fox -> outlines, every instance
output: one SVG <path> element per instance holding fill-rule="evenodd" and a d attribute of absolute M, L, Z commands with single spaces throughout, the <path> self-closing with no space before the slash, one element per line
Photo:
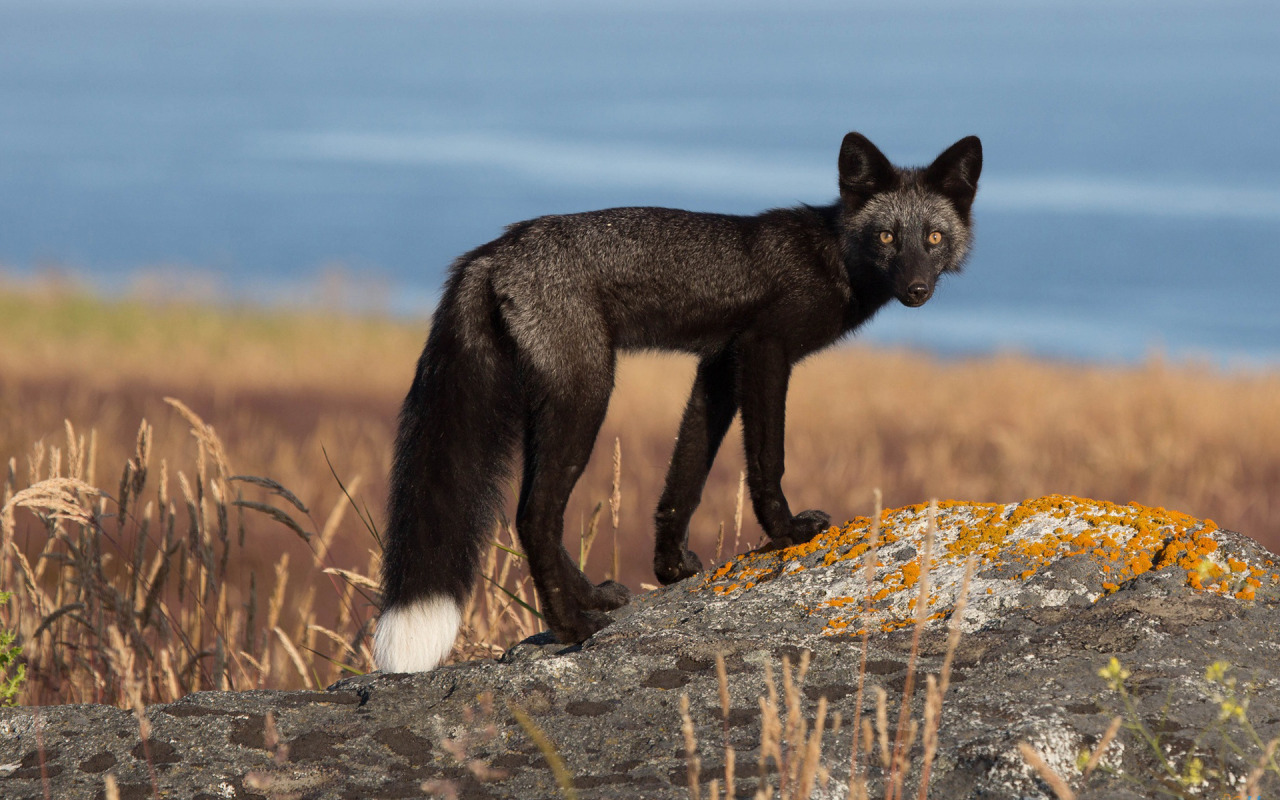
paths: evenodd
<path fill-rule="evenodd" d="M 450 655 L 485 543 L 497 520 L 517 449 L 523 454 L 515 522 L 546 625 L 563 644 L 582 643 L 610 622 L 608 612 L 629 603 L 630 590 L 615 580 L 592 584 L 562 545 L 563 518 L 570 495 L 589 458 L 610 401 L 618 353 L 637 350 L 683 351 L 698 357 L 696 371 L 655 516 L 654 574 L 666 586 L 701 572 L 701 558 L 688 547 L 689 527 L 715 456 L 735 416 L 740 414 L 752 511 L 773 546 L 804 543 L 831 526 L 830 514 L 814 509 L 793 513 L 783 492 L 785 409 L 790 373 L 797 362 L 857 330 L 893 299 L 911 308 L 930 300 L 940 276 L 960 271 L 972 246 L 971 210 L 982 165 L 981 141 L 970 135 L 947 148 L 928 167 L 898 168 L 862 134 L 852 131 L 843 138 L 838 155 L 838 200 L 826 206 L 801 205 L 741 216 L 652 207 L 617 208 L 525 220 L 453 261 L 398 421 L 391 469 L 381 576 L 381 612 L 373 638 L 375 663 L 385 672 L 432 671 Z"/>

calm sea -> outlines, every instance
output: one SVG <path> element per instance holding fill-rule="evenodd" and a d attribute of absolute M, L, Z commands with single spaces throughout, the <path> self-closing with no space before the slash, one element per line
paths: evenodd
<path fill-rule="evenodd" d="M 963 134 L 982 136 L 987 160 L 977 201 L 978 243 L 966 273 L 947 282 L 924 309 L 889 308 L 862 336 L 952 353 L 1016 350 L 1092 360 L 1130 360 L 1155 352 L 1227 363 L 1280 363 L 1280 5 L 1267 2 L 796 2 L 379 2 L 0 0 L 0 266 L 19 274 L 57 266 L 109 291 L 126 291 L 143 275 L 216 282 L 233 295 L 271 300 L 296 293 L 336 263 L 343 266 L 352 291 L 383 284 L 394 310 L 426 315 L 450 260 L 520 218 L 617 205 L 655 204 L 734 213 L 834 198 L 836 150 L 845 131 L 861 130 L 898 162 L 925 162 Z"/>

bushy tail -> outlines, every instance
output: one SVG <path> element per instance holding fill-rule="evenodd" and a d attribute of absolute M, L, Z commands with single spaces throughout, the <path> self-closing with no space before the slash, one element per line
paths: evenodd
<path fill-rule="evenodd" d="M 389 486 L 389 505 L 382 566 L 383 609 L 374 638 L 374 656 L 379 669 L 396 672 L 427 671 L 447 658 L 460 624 L 462 609 L 471 591 L 483 544 L 493 528 L 522 415 L 511 346 L 501 328 L 492 296 L 474 274 L 469 275 L 457 264 L 438 308 L 411 388 L 402 407 Z"/>

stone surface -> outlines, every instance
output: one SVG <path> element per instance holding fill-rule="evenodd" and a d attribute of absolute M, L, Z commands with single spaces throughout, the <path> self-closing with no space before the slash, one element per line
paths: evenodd
<path fill-rule="evenodd" d="M 794 665 L 807 650 L 810 666 L 797 696 L 809 721 L 823 696 L 847 723 L 825 738 L 820 758 L 831 779 L 812 796 L 845 798 L 864 629 L 869 641 L 862 715 L 874 714 L 874 688 L 886 690 L 893 722 L 907 678 L 928 513 L 920 507 L 885 513 L 869 612 L 863 561 L 871 522 L 859 519 L 804 546 L 742 557 L 688 581 L 639 597 L 582 647 L 564 648 L 542 635 L 517 645 L 499 661 L 461 663 L 420 675 L 370 675 L 341 682 L 325 692 L 202 693 L 147 710 L 154 731 L 144 749 L 131 712 L 95 706 L 0 709 L 0 797 L 103 798 L 104 775 L 115 775 L 123 798 L 153 798 L 152 773 L 163 797 L 423 797 L 423 782 L 465 798 L 563 796 L 541 750 L 513 717 L 509 703 L 523 710 L 563 758 L 580 798 L 689 797 L 679 698 L 689 695 L 705 798 L 707 781 L 722 776 L 726 743 L 736 751 L 737 797 L 753 797 L 759 776 L 761 702 L 768 670 L 782 683 L 782 657 Z M 1173 512 L 1057 497 L 1010 506 L 947 503 L 938 514 L 927 626 L 920 637 L 918 685 L 941 669 L 951 614 L 969 553 L 978 557 L 942 717 L 930 796 L 940 798 L 1045 798 L 1053 794 L 1018 757 L 1017 743 L 1027 741 L 1079 788 L 1076 754 L 1098 741 L 1121 702 L 1097 673 L 1114 656 L 1132 673 L 1126 682 L 1141 717 L 1179 759 L 1221 710 L 1204 672 L 1215 661 L 1229 662 L 1240 683 L 1255 681 L 1247 715 L 1264 737 L 1280 735 L 1280 560 L 1245 537 Z M 1108 762 L 1140 780 L 1153 781 L 1159 770 L 1137 738 L 1122 732 Z M 1080 797 L 1137 798 L 1156 792 L 1096 774 Z M 731 707 L 727 722 L 721 715 L 715 654 L 725 654 Z M 1209 735 L 1199 750 L 1208 768 L 1227 749 Z M 872 796 L 882 796 L 880 768 L 870 770 Z M 918 745 L 906 786 L 915 787 L 920 763 Z M 1276 795 L 1280 781 L 1269 775 L 1262 796 Z M 1224 765 L 1239 780 L 1244 770 L 1238 758 Z M 780 776 L 770 761 L 768 779 L 776 786 Z"/>

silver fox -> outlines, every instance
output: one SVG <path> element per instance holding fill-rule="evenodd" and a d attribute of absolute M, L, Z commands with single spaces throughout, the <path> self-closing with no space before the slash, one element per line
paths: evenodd
<path fill-rule="evenodd" d="M 661 349 L 692 352 L 700 361 L 656 514 L 655 576 L 666 585 L 698 573 L 702 562 L 687 546 L 688 528 L 716 453 L 735 414 L 742 416 L 748 485 L 755 515 L 771 540 L 782 545 L 807 541 L 831 523 L 824 511 L 792 512 L 782 491 L 785 398 L 793 364 L 855 330 L 892 299 L 916 307 L 931 298 L 940 274 L 959 271 L 971 245 L 971 209 L 983 161 L 978 137 L 961 139 L 925 168 L 897 168 L 864 136 L 850 132 L 842 142 L 838 162 L 840 198 L 831 205 L 776 209 L 753 216 L 732 216 L 659 208 L 623 208 L 526 220 L 454 262 L 400 417 L 392 472 L 382 574 L 383 606 L 374 641 L 375 659 L 383 671 L 430 671 L 449 656 L 483 545 L 491 532 L 515 448 L 523 444 L 523 473 L 515 520 L 546 622 L 561 642 L 582 642 L 610 621 L 605 612 L 628 602 L 629 590 L 613 580 L 592 586 L 562 546 L 563 511 L 588 458 L 613 390 L 616 355 L 620 350 Z"/>

